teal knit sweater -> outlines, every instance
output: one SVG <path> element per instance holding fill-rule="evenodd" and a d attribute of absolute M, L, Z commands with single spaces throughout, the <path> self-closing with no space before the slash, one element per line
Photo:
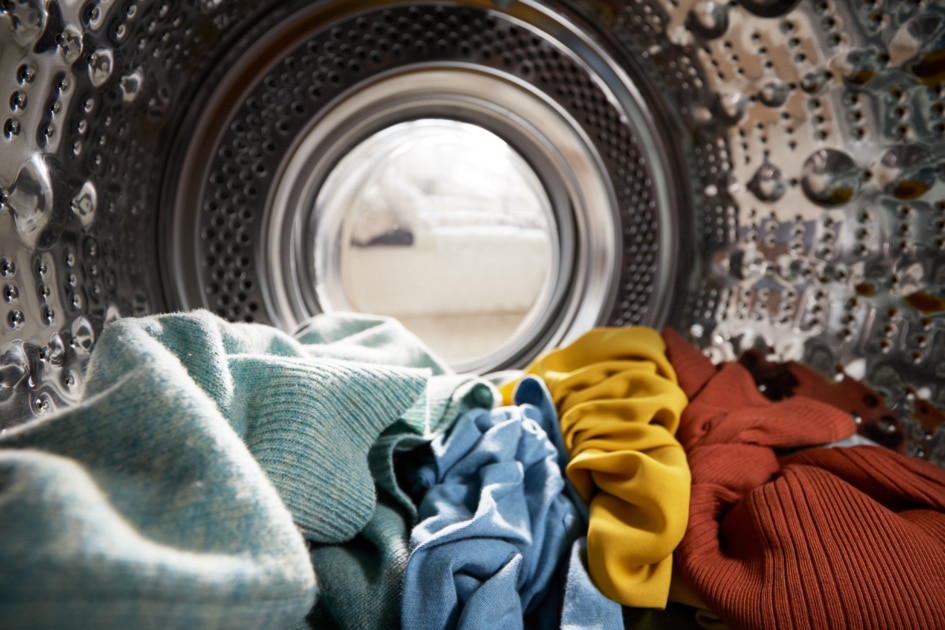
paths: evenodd
<path fill-rule="evenodd" d="M 397 422 L 395 434 L 422 441 L 445 427 L 467 403 L 492 406 L 492 391 L 487 386 L 454 376 L 394 320 L 356 315 L 315 318 L 294 338 L 266 326 L 226 323 L 205 311 L 117 321 L 106 328 L 93 353 L 81 404 L 0 433 L 0 615 L 4 627 L 141 627 L 262 628 L 293 627 L 312 609 L 320 583 L 331 576 L 316 576 L 307 544 L 340 545 L 355 538 L 376 515 L 375 477 L 388 475 L 394 504 L 397 494 L 389 457 L 399 438 L 378 442 L 379 435 Z"/>

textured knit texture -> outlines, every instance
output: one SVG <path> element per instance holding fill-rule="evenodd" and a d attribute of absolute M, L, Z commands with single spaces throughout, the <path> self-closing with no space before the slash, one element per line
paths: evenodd
<path fill-rule="evenodd" d="M 381 366 L 398 333 L 386 321 L 355 317 L 334 319 L 329 327 L 336 336 L 317 345 L 301 343 L 267 326 L 228 324 L 206 312 L 115 321 L 102 335 L 91 358 L 83 401 L 75 407 L 5 432 L 0 439 L 0 617 L 5 627 L 290 627 L 303 620 L 315 599 L 315 578 L 302 537 L 324 542 L 348 540 L 360 531 L 375 512 L 375 490 L 366 455 L 380 433 L 408 410 L 426 405 L 423 394 L 430 371 Z M 373 345 L 346 344 L 344 330 L 362 331 L 378 326 L 386 328 Z M 371 365 L 344 360 L 351 358 L 375 358 Z"/>
<path fill-rule="evenodd" d="M 693 397 L 678 431 L 689 454 L 693 483 L 689 527 L 676 555 L 682 575 L 712 611 L 733 628 L 941 628 L 945 613 L 945 470 L 879 447 L 809 448 L 790 455 L 778 455 L 782 448 L 796 448 L 833 442 L 853 434 L 856 427 L 847 412 L 800 396 L 773 403 L 758 392 L 751 376 L 741 365 L 729 363 L 717 369 L 704 357 L 672 332 L 664 334 L 683 388 Z"/>
<path fill-rule="evenodd" d="M 666 358 L 664 345 L 656 330 L 635 327 L 631 328 L 601 328 L 590 331 L 571 344 L 539 358 L 526 372 L 544 378 L 558 409 L 565 445 L 571 457 L 566 473 L 590 507 L 587 551 L 590 573 L 596 585 L 607 596 L 626 606 L 662 608 L 666 606 L 672 570 L 672 553 L 685 532 L 689 506 L 690 476 L 685 454 L 674 436 L 687 399 L 677 384 L 674 369 Z M 504 386 L 502 394 L 507 394 L 511 386 Z"/>
<path fill-rule="evenodd" d="M 582 525 L 576 507 L 564 493 L 565 485 L 559 461 L 559 451 L 549 439 L 545 428 L 557 431 L 556 414 L 546 393 L 544 404 L 509 406 L 490 411 L 472 410 L 460 418 L 448 434 L 432 441 L 433 461 L 417 468 L 414 490 L 424 492 L 419 505 L 420 522 L 411 534 L 410 555 L 405 576 L 402 621 L 404 628 L 517 628 L 542 604 Z"/>
<path fill-rule="evenodd" d="M 407 563 L 410 531 L 418 520 L 417 507 L 397 483 L 399 470 L 413 467 L 417 457 L 415 451 L 427 446 L 440 430 L 446 430 L 460 417 L 472 409 L 492 409 L 498 397 L 492 386 L 480 379 L 443 374 L 433 377 L 427 386 L 426 414 L 412 408 L 413 420 L 400 420 L 386 430 L 370 449 L 369 462 L 378 494 L 378 503 L 373 516 L 363 530 L 351 541 L 332 545 L 312 545 L 312 564 L 321 579 L 318 604 L 309 620 L 312 628 L 331 627 L 388 630 L 399 627 L 404 575 Z M 391 359 L 416 361 L 416 355 L 409 357 L 401 355 Z"/>

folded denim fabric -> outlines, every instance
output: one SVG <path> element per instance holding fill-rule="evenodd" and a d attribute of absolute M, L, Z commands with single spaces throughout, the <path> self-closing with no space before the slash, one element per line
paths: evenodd
<path fill-rule="evenodd" d="M 383 364 L 399 356 L 396 327 L 385 320 L 357 317 L 321 321 L 335 336 L 311 337 L 306 345 L 268 326 L 227 323 L 204 311 L 117 321 L 106 328 L 90 361 L 83 400 L 76 406 L 4 432 L 0 438 L 0 617 L 5 627 L 291 627 L 303 620 L 315 599 L 315 578 L 300 531 L 311 541 L 338 542 L 354 538 L 375 513 L 375 490 L 366 455 L 380 433 L 413 407 L 426 408 L 424 393 L 432 368 L 408 369 Z M 361 334 L 374 329 L 374 346 L 360 346 L 346 341 L 345 330 Z"/>
<path fill-rule="evenodd" d="M 472 410 L 459 419 L 448 434 L 432 441 L 433 461 L 420 465 L 414 476 L 422 496 L 419 500 L 420 523 L 413 529 L 404 585 L 402 624 L 404 628 L 511 628 L 524 626 L 524 619 L 544 603 L 549 588 L 566 561 L 567 554 L 583 523 L 578 509 L 566 494 L 557 450 L 547 431 L 557 431 L 556 416 L 546 392 L 541 406 L 526 404 L 489 410 Z"/>
<path fill-rule="evenodd" d="M 625 627 L 623 614 L 624 610 L 620 604 L 604 596 L 591 580 L 587 563 L 587 536 L 581 536 L 572 545 L 566 569 L 560 624 L 561 630 L 621 630 Z"/>

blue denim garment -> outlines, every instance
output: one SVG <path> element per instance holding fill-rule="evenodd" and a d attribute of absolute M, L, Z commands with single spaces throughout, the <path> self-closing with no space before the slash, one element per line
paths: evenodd
<path fill-rule="evenodd" d="M 587 567 L 586 551 L 587 539 L 585 534 L 590 511 L 573 485 L 566 478 L 565 471 L 568 461 L 568 455 L 557 420 L 557 413 L 544 382 L 539 377 L 529 376 L 522 379 L 516 388 L 514 396 L 516 404 L 532 404 L 541 411 L 543 418 L 549 419 L 544 426 L 547 435 L 558 451 L 558 461 L 565 484 L 565 494 L 571 498 L 580 516 L 580 524 L 574 528 L 581 535 L 574 539 L 567 559 L 558 577 L 557 592 L 551 592 L 542 606 L 543 610 L 527 620 L 527 625 L 537 628 L 547 628 L 559 625 L 564 630 L 622 630 L 624 626 L 622 605 L 603 595 L 593 583 Z"/>
<path fill-rule="evenodd" d="M 624 629 L 623 610 L 621 605 L 603 595 L 592 582 L 587 568 L 586 553 L 586 536 L 582 536 L 573 543 L 568 562 L 566 580 L 564 588 L 560 627 L 564 630 L 620 630 Z"/>
<path fill-rule="evenodd" d="M 424 492 L 419 501 L 420 524 L 412 531 L 404 585 L 402 624 L 404 628 L 523 628 L 526 616 L 533 619 L 547 602 L 552 607 L 551 618 L 558 617 L 560 594 L 549 592 L 566 566 L 571 546 L 584 524 L 581 512 L 568 496 L 561 467 L 568 457 L 555 445 L 562 443 L 554 407 L 541 380 L 528 377 L 516 392 L 515 406 L 470 411 L 456 422 L 449 434 L 435 439 L 431 445 L 434 458 L 416 470 L 414 491 Z"/>

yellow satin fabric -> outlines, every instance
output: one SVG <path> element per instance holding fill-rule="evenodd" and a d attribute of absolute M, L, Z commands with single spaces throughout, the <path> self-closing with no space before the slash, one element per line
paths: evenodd
<path fill-rule="evenodd" d="M 571 344 L 542 356 L 525 371 L 543 378 L 558 408 L 563 438 L 570 456 L 566 474 L 590 506 L 588 557 L 590 575 L 603 594 L 623 605 L 654 608 L 666 607 L 672 572 L 672 553 L 683 537 L 687 525 L 691 479 L 685 452 L 674 436 L 688 399 L 677 384 L 676 374 L 666 356 L 661 336 L 651 328 L 634 327 L 630 328 L 600 328 L 590 331 Z M 508 402 L 515 383 L 506 384 L 501 391 Z"/>

